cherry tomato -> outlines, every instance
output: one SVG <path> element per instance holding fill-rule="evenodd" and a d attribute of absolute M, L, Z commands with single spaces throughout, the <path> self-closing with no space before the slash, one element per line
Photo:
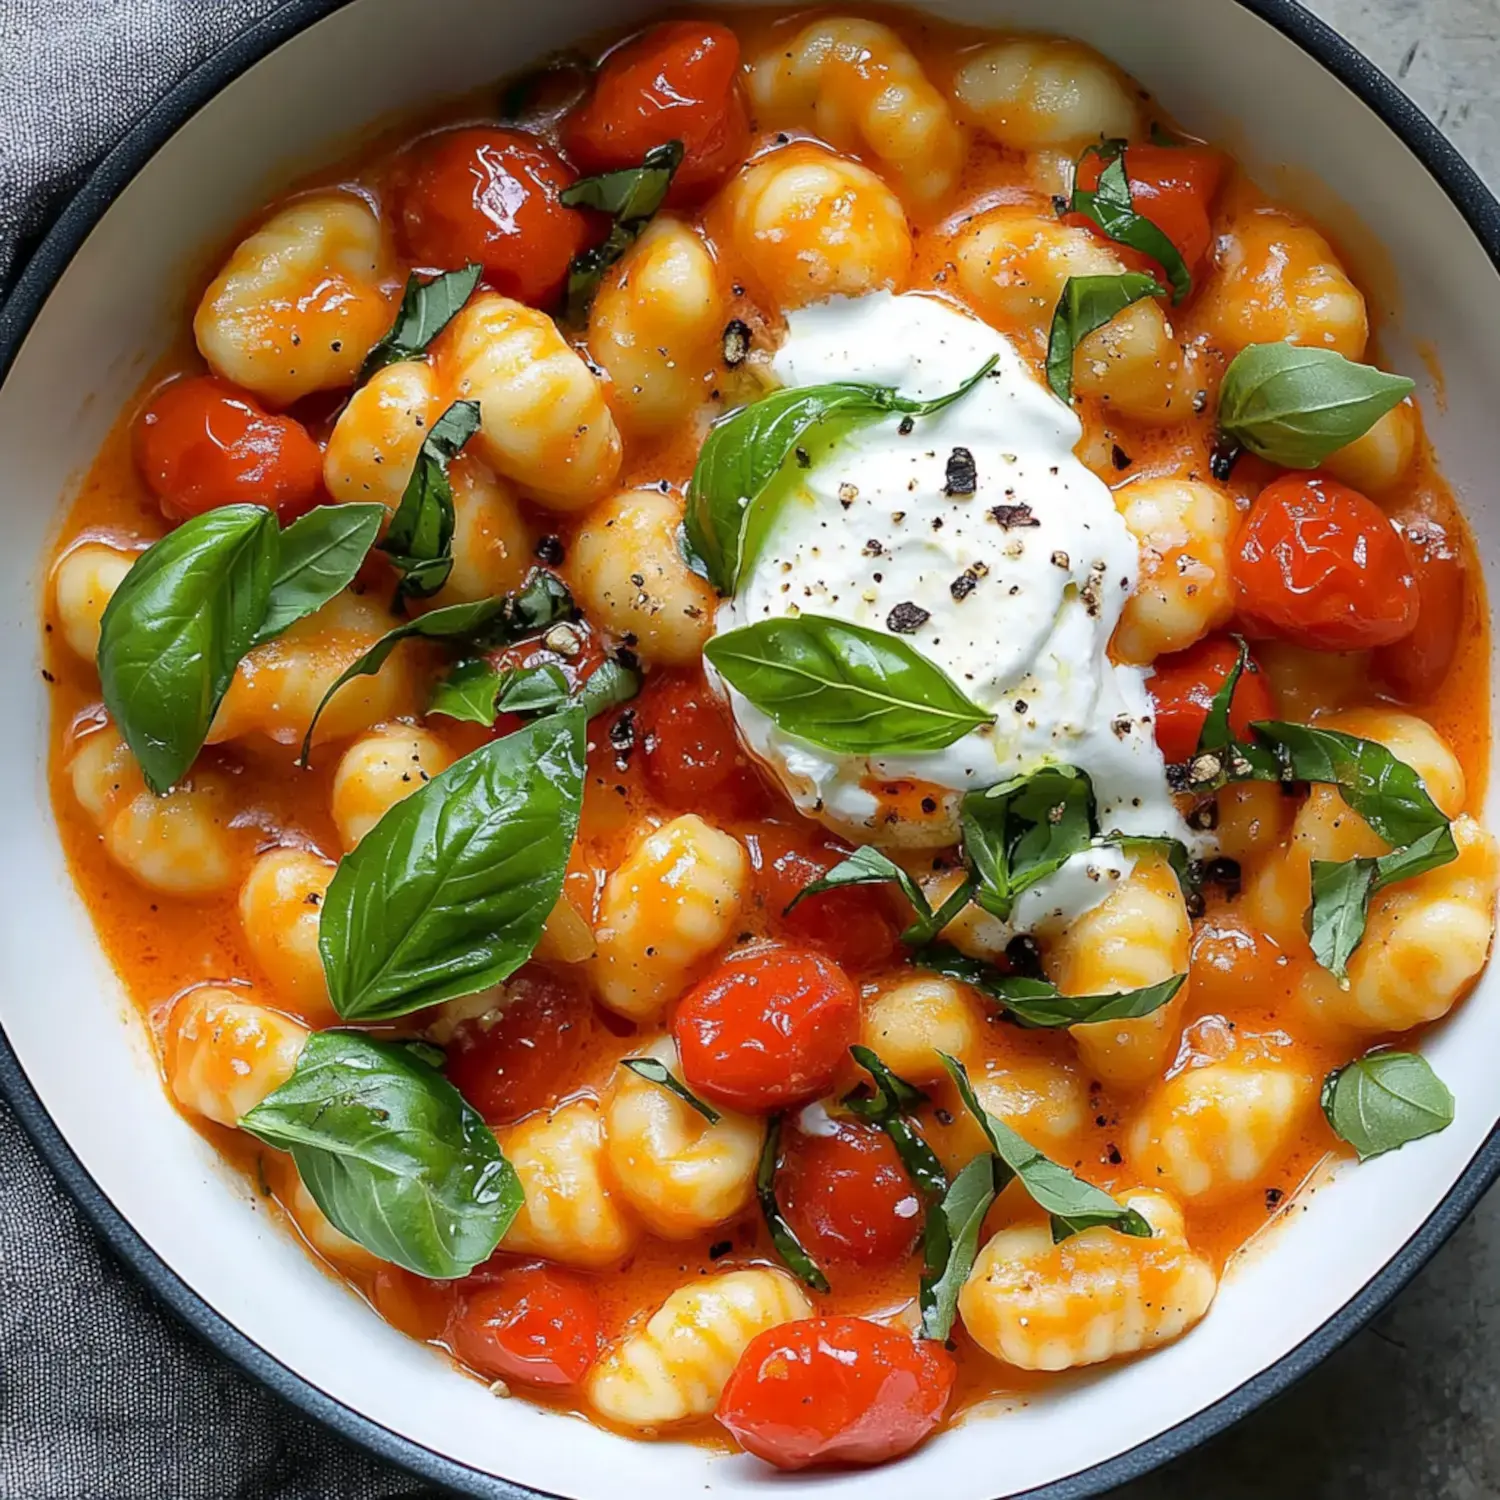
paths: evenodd
<path fill-rule="evenodd" d="M 446 1339 L 460 1360 L 485 1376 L 543 1386 L 573 1386 L 581 1380 L 599 1353 L 602 1338 L 597 1295 L 583 1278 L 544 1265 L 510 1266 L 497 1273 L 479 1271 L 455 1308 L 447 1326 Z"/>
<path fill-rule="evenodd" d="M 1210 636 L 1183 651 L 1158 658 L 1148 686 L 1155 705 L 1155 739 L 1169 765 L 1192 759 L 1212 701 L 1236 663 L 1239 648 L 1226 636 Z M 1252 657 L 1237 684 L 1230 707 L 1230 727 L 1238 738 L 1247 738 L 1250 723 L 1275 718 L 1275 704 L 1265 679 Z"/>
<path fill-rule="evenodd" d="M 937 1426 L 949 1402 L 957 1370 L 952 1357 L 935 1341 L 916 1342 L 901 1332 L 855 1316 L 802 1319 L 770 1329 L 750 1341 L 724 1388 L 715 1416 L 748 1452 L 782 1469 L 793 1470 L 816 1464 L 878 1464 L 910 1451 Z"/>
<path fill-rule="evenodd" d="M 745 1111 L 768 1112 L 808 1102 L 829 1090 L 850 1046 L 857 1040 L 859 1013 L 857 992 L 841 969 L 815 950 L 769 943 L 729 958 L 681 1000 L 672 1023 L 686 1083 L 713 1099 Z"/>
<path fill-rule="evenodd" d="M 1458 647 L 1465 613 L 1466 572 L 1460 551 L 1439 522 L 1423 516 L 1401 517 L 1394 517 L 1402 529 L 1412 559 L 1420 605 L 1415 629 L 1402 639 L 1375 652 L 1373 665 L 1377 676 L 1403 700 L 1419 702 L 1432 696 L 1445 677 Z"/>
<path fill-rule="evenodd" d="M 552 307 L 562 294 L 570 261 L 595 237 L 589 216 L 559 203 L 557 194 L 577 179 L 570 167 L 542 142 L 524 132 L 474 126 L 435 135 L 417 146 L 399 188 L 402 220 L 409 258 L 423 267 L 454 269 L 473 262 L 483 266 L 485 279 L 496 291 L 536 307 Z"/>
<path fill-rule="evenodd" d="M 504 1002 L 496 1016 L 461 1022 L 447 1048 L 446 1077 L 489 1123 L 507 1123 L 548 1104 L 566 1090 L 592 1030 L 592 1004 L 580 985 L 538 965 L 528 965 L 506 981 Z"/>
<path fill-rule="evenodd" d="M 876 968 L 892 958 L 900 928 L 885 906 L 883 894 L 869 887 L 846 887 L 810 895 L 785 916 L 785 909 L 804 887 L 821 878 L 850 853 L 849 847 L 836 839 L 781 824 L 765 824 L 747 840 L 757 891 L 769 917 L 792 935 L 826 951 L 846 971 Z"/>
<path fill-rule="evenodd" d="M 671 807 L 716 809 L 729 816 L 749 816 L 765 807 L 766 797 L 761 777 L 739 743 L 726 704 L 711 690 L 701 673 L 653 672 L 635 708 L 647 784 L 657 798 Z"/>
<path fill-rule="evenodd" d="M 675 139 L 683 143 L 686 154 L 673 179 L 667 202 L 676 206 L 706 198 L 748 155 L 750 140 L 748 111 L 739 80 L 740 47 L 736 35 L 723 24 L 677 20 L 653 27 L 607 56 L 592 93 L 562 124 L 563 145 L 580 169 L 588 173 L 638 166 L 649 149 Z"/>
<path fill-rule="evenodd" d="M 784 1158 L 777 1180 L 779 1203 L 805 1247 L 816 1261 L 867 1266 L 896 1264 L 910 1252 L 922 1225 L 923 1203 L 888 1135 L 874 1126 L 839 1120 L 826 1135 L 788 1131 Z"/>
<path fill-rule="evenodd" d="M 370 1296 L 381 1316 L 410 1337 L 426 1343 L 442 1337 L 455 1302 L 455 1282 L 424 1278 L 395 1265 L 382 1264 L 375 1272 L 370 1285 Z"/>
<path fill-rule="evenodd" d="M 1231 562 L 1239 617 L 1249 634 L 1278 636 L 1309 649 L 1328 651 L 1362 650 L 1390 644 L 1411 633 L 1417 621 L 1420 602 L 1411 553 L 1397 528 L 1373 502 L 1349 487 L 1325 478 L 1286 475 L 1267 486 L 1260 494 L 1234 545 Z"/>
<path fill-rule="evenodd" d="M 289 416 L 268 414 L 251 395 L 213 376 L 178 379 L 159 391 L 138 418 L 135 436 L 138 467 L 167 517 L 180 521 L 222 506 L 249 503 L 273 508 L 283 525 L 313 507 L 322 492 L 322 453 L 301 424 Z"/>

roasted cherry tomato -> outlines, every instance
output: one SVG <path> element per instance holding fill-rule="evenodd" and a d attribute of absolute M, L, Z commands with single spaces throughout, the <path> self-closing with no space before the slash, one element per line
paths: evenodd
<path fill-rule="evenodd" d="M 846 858 L 851 849 L 836 839 L 784 825 L 767 823 L 747 838 L 757 891 L 769 918 L 786 932 L 829 953 L 841 967 L 852 972 L 877 967 L 888 961 L 894 952 L 900 927 L 886 906 L 882 892 L 867 886 L 839 888 L 809 896 L 786 915 L 786 908 L 800 892 Z"/>
<path fill-rule="evenodd" d="M 739 743 L 725 703 L 710 689 L 701 672 L 654 672 L 636 705 L 636 725 L 643 758 L 646 781 L 654 795 L 669 806 L 690 809 L 712 808 L 727 816 L 750 816 L 764 808 L 766 797 L 763 781 Z"/>
<path fill-rule="evenodd" d="M 574 1069 L 581 1062 L 592 1028 L 592 1003 L 581 986 L 539 965 L 529 965 L 506 981 L 504 1002 L 493 1015 L 461 1022 L 447 1048 L 446 1077 L 489 1123 L 505 1123 L 549 1104 L 569 1087 Z"/>
<path fill-rule="evenodd" d="M 1420 603 L 1416 626 L 1406 637 L 1375 652 L 1374 666 L 1377 676 L 1404 701 L 1421 701 L 1431 697 L 1445 677 L 1456 652 L 1464 620 L 1466 593 L 1466 572 L 1460 552 L 1441 523 L 1421 515 L 1405 517 L 1398 513 L 1394 518 L 1403 531 L 1411 557 Z"/>
<path fill-rule="evenodd" d="M 597 1296 L 585 1279 L 544 1265 L 510 1266 L 496 1272 L 481 1270 L 471 1278 L 472 1288 L 461 1297 L 447 1325 L 447 1340 L 457 1357 L 484 1376 L 544 1386 L 573 1386 L 582 1379 L 600 1351 L 601 1331 Z"/>
<path fill-rule="evenodd" d="M 222 506 L 250 503 L 274 509 L 283 525 L 313 507 L 322 493 L 322 453 L 301 424 L 289 416 L 268 414 L 251 395 L 216 377 L 178 379 L 160 390 L 136 420 L 136 453 L 139 469 L 169 519 L 182 520 Z"/>
<path fill-rule="evenodd" d="M 809 1253 L 818 1261 L 866 1266 L 896 1264 L 910 1252 L 923 1223 L 923 1203 L 888 1135 L 876 1127 L 851 1121 L 838 1121 L 826 1133 L 810 1134 L 790 1130 L 785 1137 L 785 1153 L 777 1181 L 780 1205 Z"/>
<path fill-rule="evenodd" d="M 748 110 L 739 81 L 740 45 L 734 33 L 722 24 L 683 20 L 656 25 L 607 56 L 591 94 L 562 124 L 562 140 L 573 161 L 586 173 L 638 166 L 649 149 L 675 139 L 683 143 L 686 154 L 673 179 L 667 202 L 676 205 L 703 199 L 748 156 L 750 141 Z"/>
<path fill-rule="evenodd" d="M 473 126 L 433 136 L 415 147 L 400 186 L 401 216 L 409 259 L 423 267 L 454 270 L 472 262 L 483 266 L 485 281 L 497 291 L 535 307 L 549 308 L 560 300 L 571 261 L 596 235 L 588 215 L 559 203 L 558 196 L 577 176 L 548 146 L 524 132 Z"/>
<path fill-rule="evenodd" d="M 840 968 L 815 950 L 769 943 L 730 957 L 680 1001 L 672 1024 L 686 1083 L 715 1100 L 749 1112 L 767 1112 L 809 1102 L 829 1090 L 850 1046 L 857 1038 L 859 1016 L 858 993 Z"/>
<path fill-rule="evenodd" d="M 1325 478 L 1287 475 L 1268 485 L 1257 499 L 1233 549 L 1232 562 L 1238 616 L 1249 634 L 1278 636 L 1312 650 L 1349 651 L 1388 645 L 1410 634 L 1417 622 L 1420 602 L 1410 549 L 1395 526 L 1373 502 L 1349 487 Z"/>
<path fill-rule="evenodd" d="M 801 1319 L 766 1331 L 749 1343 L 725 1386 L 715 1416 L 748 1452 L 782 1469 L 793 1470 L 816 1464 L 878 1464 L 910 1451 L 936 1427 L 949 1403 L 957 1365 L 943 1347 L 854 1316 Z"/>
<path fill-rule="evenodd" d="M 1226 636 L 1210 636 L 1184 651 L 1157 658 L 1148 686 L 1155 705 L 1155 738 L 1167 763 L 1176 765 L 1192 758 L 1214 697 L 1224 683 L 1238 658 L 1238 646 Z M 1275 704 L 1265 679 L 1252 657 L 1237 684 L 1230 707 L 1230 727 L 1238 739 L 1248 738 L 1248 726 L 1253 722 L 1275 718 Z"/>

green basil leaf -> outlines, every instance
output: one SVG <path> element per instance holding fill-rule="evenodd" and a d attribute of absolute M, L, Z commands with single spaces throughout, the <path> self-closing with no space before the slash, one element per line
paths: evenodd
<path fill-rule="evenodd" d="M 386 518 L 385 506 L 375 503 L 350 503 L 316 507 L 280 533 L 279 566 L 255 642 L 258 646 L 280 635 L 290 625 L 321 608 L 352 582 Z"/>
<path fill-rule="evenodd" d="M 1322 1093 L 1322 1109 L 1336 1135 L 1354 1147 L 1361 1163 L 1446 1128 L 1454 1119 L 1454 1103 L 1452 1095 L 1421 1055 L 1402 1052 L 1376 1051 L 1328 1075 Z"/>
<path fill-rule="evenodd" d="M 650 148 L 639 167 L 619 169 L 579 180 L 557 195 L 564 207 L 587 208 L 610 214 L 614 220 L 605 242 L 574 257 L 568 272 L 566 314 L 570 322 L 583 323 L 605 273 L 625 254 L 660 207 L 686 152 L 682 140 L 673 140 Z"/>
<path fill-rule="evenodd" d="M 507 675 L 487 659 L 480 657 L 459 661 L 435 685 L 426 711 L 427 715 L 442 715 L 460 722 L 474 723 L 486 727 L 492 726 L 498 715 L 497 699 Z"/>
<path fill-rule="evenodd" d="M 1152 277 L 1142 273 L 1124 272 L 1118 274 L 1070 277 L 1065 284 L 1051 323 L 1046 359 L 1046 381 L 1056 396 L 1066 404 L 1072 401 L 1074 356 L 1079 345 L 1088 335 L 1109 322 L 1128 307 L 1145 298 L 1166 295 L 1165 289 Z"/>
<path fill-rule="evenodd" d="M 571 692 L 569 682 L 560 667 L 551 663 L 542 663 L 534 666 L 514 669 L 507 673 L 497 695 L 497 707 L 499 711 L 518 714 L 539 714 L 549 712 L 569 704 Z"/>
<path fill-rule="evenodd" d="M 433 424 L 421 446 L 401 500 L 379 545 L 402 576 L 396 602 L 405 597 L 426 598 L 442 589 L 452 570 L 452 545 L 456 517 L 447 466 L 480 425 L 480 404 L 475 401 L 458 401 L 449 406 Z"/>
<path fill-rule="evenodd" d="M 1232 742 L 1235 738 L 1230 723 L 1230 715 L 1234 696 L 1242 676 L 1249 667 L 1249 649 L 1244 637 L 1232 636 L 1237 648 L 1237 659 L 1213 696 L 1199 736 L 1196 753 L 1200 755 L 1218 750 Z"/>
<path fill-rule="evenodd" d="M 721 594 L 730 595 L 769 523 L 768 491 L 790 457 L 822 425 L 836 422 L 836 434 L 895 413 L 916 417 L 933 415 L 960 399 L 994 368 L 998 357 L 993 357 L 953 391 L 927 401 L 903 396 L 894 388 L 855 382 L 842 382 L 778 391 L 726 415 L 712 427 L 701 448 L 687 489 L 684 531 L 693 562 Z"/>
<path fill-rule="evenodd" d="M 524 1201 L 520 1183 L 482 1118 L 448 1081 L 401 1043 L 380 1041 L 356 1032 L 324 1031 L 311 1034 L 290 1079 L 239 1120 L 243 1129 L 274 1148 L 288 1150 L 309 1193 L 334 1226 L 378 1257 L 424 1277 L 447 1279 L 462 1277 L 491 1255 Z"/>
<path fill-rule="evenodd" d="M 919 1338 L 947 1341 L 957 1314 L 958 1298 L 975 1262 L 983 1222 L 997 1194 L 997 1157 L 986 1155 L 975 1158 L 958 1173 L 941 1203 L 927 1212 L 923 1240 L 924 1270 L 919 1289 L 920 1322 Z"/>
<path fill-rule="evenodd" d="M 716 1125 L 722 1117 L 716 1110 L 700 1099 L 659 1060 L 647 1057 L 622 1059 L 622 1065 L 642 1078 L 667 1090 L 698 1113 L 711 1125 Z"/>
<path fill-rule="evenodd" d="M 505 979 L 529 957 L 561 889 L 580 814 L 584 757 L 584 717 L 577 709 L 547 716 L 466 756 L 393 807 L 340 863 L 324 897 L 319 944 L 333 1008 L 345 1020 L 387 1019 L 486 988 Z"/>
<path fill-rule="evenodd" d="M 1283 342 L 1247 345 L 1229 365 L 1220 388 L 1218 422 L 1221 432 L 1255 454 L 1284 468 L 1311 469 L 1363 434 L 1415 389 L 1413 380 L 1350 361 L 1332 350 L 1303 347 Z"/>
<path fill-rule="evenodd" d="M 473 658 L 459 662 L 436 684 L 427 712 L 492 727 L 501 711 L 520 714 L 547 712 L 571 703 L 583 708 L 588 719 L 630 698 L 640 692 L 641 674 L 612 659 L 605 659 L 573 695 L 560 668 L 550 662 L 523 669 L 501 669 L 485 658 Z"/>
<path fill-rule="evenodd" d="M 895 883 L 918 915 L 901 935 L 901 942 L 914 945 L 930 942 L 969 903 L 973 886 L 967 879 L 934 911 L 916 879 L 881 851 L 868 846 L 861 846 L 823 876 L 801 889 L 784 909 L 784 915 L 791 912 L 805 898 L 826 891 L 854 885 Z"/>
<path fill-rule="evenodd" d="M 906 1116 L 926 1101 L 926 1093 L 891 1071 L 871 1049 L 856 1044 L 849 1049 L 856 1062 L 868 1072 L 874 1081 L 873 1093 L 863 1085 L 844 1097 L 842 1103 L 851 1113 L 883 1130 L 891 1140 L 912 1183 L 929 1199 L 941 1199 L 949 1186 L 942 1165 L 924 1138 L 916 1132 Z"/>
<path fill-rule="evenodd" d="M 1179 303 L 1190 292 L 1192 284 L 1190 271 L 1177 247 L 1159 226 L 1135 210 L 1127 173 L 1128 147 L 1109 159 L 1095 189 L 1087 190 L 1074 186 L 1069 209 L 1091 220 L 1109 239 L 1146 255 L 1161 265 L 1171 285 L 1173 303 Z M 1098 152 L 1096 148 L 1089 148 L 1083 155 Z"/>
<path fill-rule="evenodd" d="M 639 670 L 611 657 L 605 659 L 583 683 L 574 700 L 590 719 L 637 696 L 641 689 L 643 678 Z"/>
<path fill-rule="evenodd" d="M 1151 1226 L 1138 1211 L 1122 1206 L 1111 1196 L 1040 1153 L 1009 1126 L 984 1110 L 976 1097 L 963 1064 L 946 1054 L 938 1053 L 965 1106 L 980 1125 L 1000 1161 L 1017 1177 L 1032 1200 L 1050 1216 L 1055 1243 L 1091 1228 L 1103 1226 L 1133 1237 L 1151 1237 Z"/>
<path fill-rule="evenodd" d="M 360 372 L 357 383 L 362 384 L 386 365 L 423 358 L 429 346 L 463 307 L 480 279 L 483 267 L 471 263 L 460 269 L 441 273 L 426 282 L 413 273 L 408 278 L 393 326 L 370 351 Z"/>
<path fill-rule="evenodd" d="M 756 1175 L 756 1191 L 758 1202 L 775 1250 L 789 1270 L 802 1282 L 814 1290 L 826 1293 L 831 1289 L 826 1275 L 807 1252 L 781 1211 L 775 1193 L 774 1182 L 778 1161 L 782 1120 L 780 1115 L 770 1117 Z"/>
<path fill-rule="evenodd" d="M 256 505 L 218 507 L 181 524 L 138 557 L 103 612 L 97 660 L 105 705 L 139 764 L 149 788 L 163 794 L 185 774 L 200 750 L 239 661 L 254 644 L 266 613 L 278 567 L 279 542 L 274 513 Z"/>
<path fill-rule="evenodd" d="M 995 716 L 972 703 L 945 673 L 897 636 L 825 616 L 805 614 L 798 617 L 765 620 L 711 638 L 704 652 L 717 671 L 738 691 L 783 730 L 826 749 L 848 754 L 909 754 L 942 749 Z"/>
<path fill-rule="evenodd" d="M 982 908 L 1004 921 L 1010 917 L 1018 894 L 1061 868 L 1074 855 L 1089 847 L 1096 819 L 1092 784 L 1087 774 L 1071 766 L 1049 765 L 989 788 L 965 794 L 961 806 L 963 855 L 978 880 L 974 899 Z"/>

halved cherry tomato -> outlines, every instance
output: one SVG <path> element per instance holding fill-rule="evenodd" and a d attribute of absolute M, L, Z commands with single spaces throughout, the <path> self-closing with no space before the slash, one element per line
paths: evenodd
<path fill-rule="evenodd" d="M 636 722 L 642 750 L 646 781 L 654 796 L 669 806 L 687 809 L 713 808 L 728 816 L 751 816 L 765 807 L 766 793 L 760 775 L 738 741 L 726 704 L 710 689 L 701 672 L 653 672 L 636 705 Z"/>
<path fill-rule="evenodd" d="M 222 506 L 249 503 L 272 508 L 283 525 L 313 507 L 322 493 L 322 453 L 301 424 L 289 416 L 268 414 L 252 396 L 218 377 L 204 376 L 176 380 L 158 392 L 137 419 L 135 442 L 138 467 L 167 517 L 180 521 Z"/>
<path fill-rule="evenodd" d="M 809 896 L 786 915 L 784 910 L 806 886 L 823 877 L 852 851 L 838 839 L 782 824 L 765 823 L 746 839 L 757 891 L 770 919 L 789 933 L 826 951 L 843 969 L 855 972 L 880 966 L 892 957 L 900 930 L 880 890 L 868 886 L 839 888 Z"/>
<path fill-rule="evenodd" d="M 460 1022 L 447 1049 L 447 1077 L 471 1105 L 490 1123 L 507 1123 L 548 1104 L 566 1090 L 586 1051 L 593 1024 L 592 1002 L 579 984 L 539 965 L 528 965 L 506 981 L 504 1001 L 495 1016 Z"/>
<path fill-rule="evenodd" d="M 1234 545 L 1231 562 L 1239 617 L 1248 634 L 1278 636 L 1312 650 L 1349 651 L 1388 645 L 1411 633 L 1417 622 L 1420 602 L 1410 549 L 1387 515 L 1361 493 L 1327 478 L 1286 475 L 1267 486 L 1257 499 Z"/>
<path fill-rule="evenodd" d="M 576 180 L 576 174 L 552 149 L 525 132 L 486 127 L 472 127 L 440 133 L 420 143 L 414 150 L 399 188 L 402 222 L 409 259 L 423 267 L 452 270 L 473 262 L 483 266 L 485 281 L 497 291 L 535 307 L 547 308 L 559 301 L 571 260 L 596 236 L 589 215 L 560 204 L 557 194 Z"/>
<path fill-rule="evenodd" d="M 1398 513 L 1394 518 L 1403 531 L 1412 561 L 1420 603 L 1416 626 L 1406 637 L 1375 652 L 1373 665 L 1377 676 L 1402 699 L 1413 702 L 1430 698 L 1442 682 L 1455 656 L 1464 620 L 1467 581 L 1464 563 L 1458 548 L 1441 523 L 1421 515 L 1405 517 Z"/>
<path fill-rule="evenodd" d="M 510 1266 L 496 1273 L 476 1271 L 471 1289 L 462 1296 L 448 1322 L 446 1337 L 458 1359 L 485 1376 L 544 1386 L 577 1385 L 597 1357 L 602 1342 L 597 1294 L 583 1278 L 544 1265 Z"/>
<path fill-rule="evenodd" d="M 790 1130 L 785 1137 L 785 1154 L 777 1182 L 780 1205 L 806 1248 L 816 1261 L 867 1266 L 896 1264 L 910 1252 L 922 1225 L 923 1203 L 887 1133 L 873 1126 L 851 1121 L 837 1121 L 826 1133 L 810 1134 Z"/>
<path fill-rule="evenodd" d="M 857 991 L 840 968 L 815 950 L 769 943 L 730 957 L 680 1001 L 672 1024 L 686 1083 L 712 1099 L 749 1112 L 769 1112 L 808 1102 L 827 1092 L 858 1033 L 859 1009 Z"/>
<path fill-rule="evenodd" d="M 667 200 L 672 206 L 697 201 L 711 193 L 747 156 L 750 143 L 748 110 L 739 80 L 740 47 L 737 36 L 725 25 L 685 20 L 656 25 L 607 56 L 591 94 L 562 124 L 563 145 L 579 168 L 587 173 L 638 166 L 649 149 L 675 139 L 683 143 L 686 154 L 674 177 Z"/>
<path fill-rule="evenodd" d="M 956 1362 L 934 1341 L 914 1341 L 898 1330 L 846 1315 L 800 1320 L 765 1331 L 750 1342 L 725 1386 L 715 1416 L 748 1452 L 782 1469 L 793 1470 L 816 1464 L 877 1464 L 910 1451 L 936 1427 L 949 1403 L 956 1376 Z"/>
<path fill-rule="evenodd" d="M 1210 636 L 1184 651 L 1157 658 L 1148 687 L 1155 705 L 1155 739 L 1169 765 L 1185 762 L 1193 757 L 1212 701 L 1236 663 L 1239 648 L 1226 636 Z M 1275 718 L 1275 703 L 1265 679 L 1252 657 L 1238 681 L 1230 707 L 1229 724 L 1237 738 L 1247 738 L 1250 723 Z"/>

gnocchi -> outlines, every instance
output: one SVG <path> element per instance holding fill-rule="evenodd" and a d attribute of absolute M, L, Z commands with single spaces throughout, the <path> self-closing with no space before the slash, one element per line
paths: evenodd
<path fill-rule="evenodd" d="M 53 572 L 53 584 L 60 627 L 67 644 L 77 656 L 92 663 L 97 653 L 104 610 L 134 562 L 134 555 L 103 543 L 85 543 L 68 551 L 59 561 Z"/>
<path fill-rule="evenodd" d="M 353 849 L 389 809 L 448 768 L 455 758 L 439 738 L 424 729 L 395 725 L 377 729 L 352 743 L 339 761 L 332 784 L 331 811 L 345 849 Z"/>
<path fill-rule="evenodd" d="M 266 851 L 256 858 L 240 890 L 240 916 L 250 951 L 273 991 L 288 1009 L 311 1021 L 330 1024 L 334 1021 L 318 942 L 322 902 L 336 867 L 315 853 L 302 849 L 286 847 Z"/>
<path fill-rule="evenodd" d="M 185 1109 L 223 1126 L 235 1127 L 241 1118 L 289 1079 L 308 1036 L 308 1028 L 255 1001 L 248 990 L 208 984 L 188 991 L 176 1000 L 166 1018 L 164 1033 L 164 1060 L 168 1085 Z"/>

